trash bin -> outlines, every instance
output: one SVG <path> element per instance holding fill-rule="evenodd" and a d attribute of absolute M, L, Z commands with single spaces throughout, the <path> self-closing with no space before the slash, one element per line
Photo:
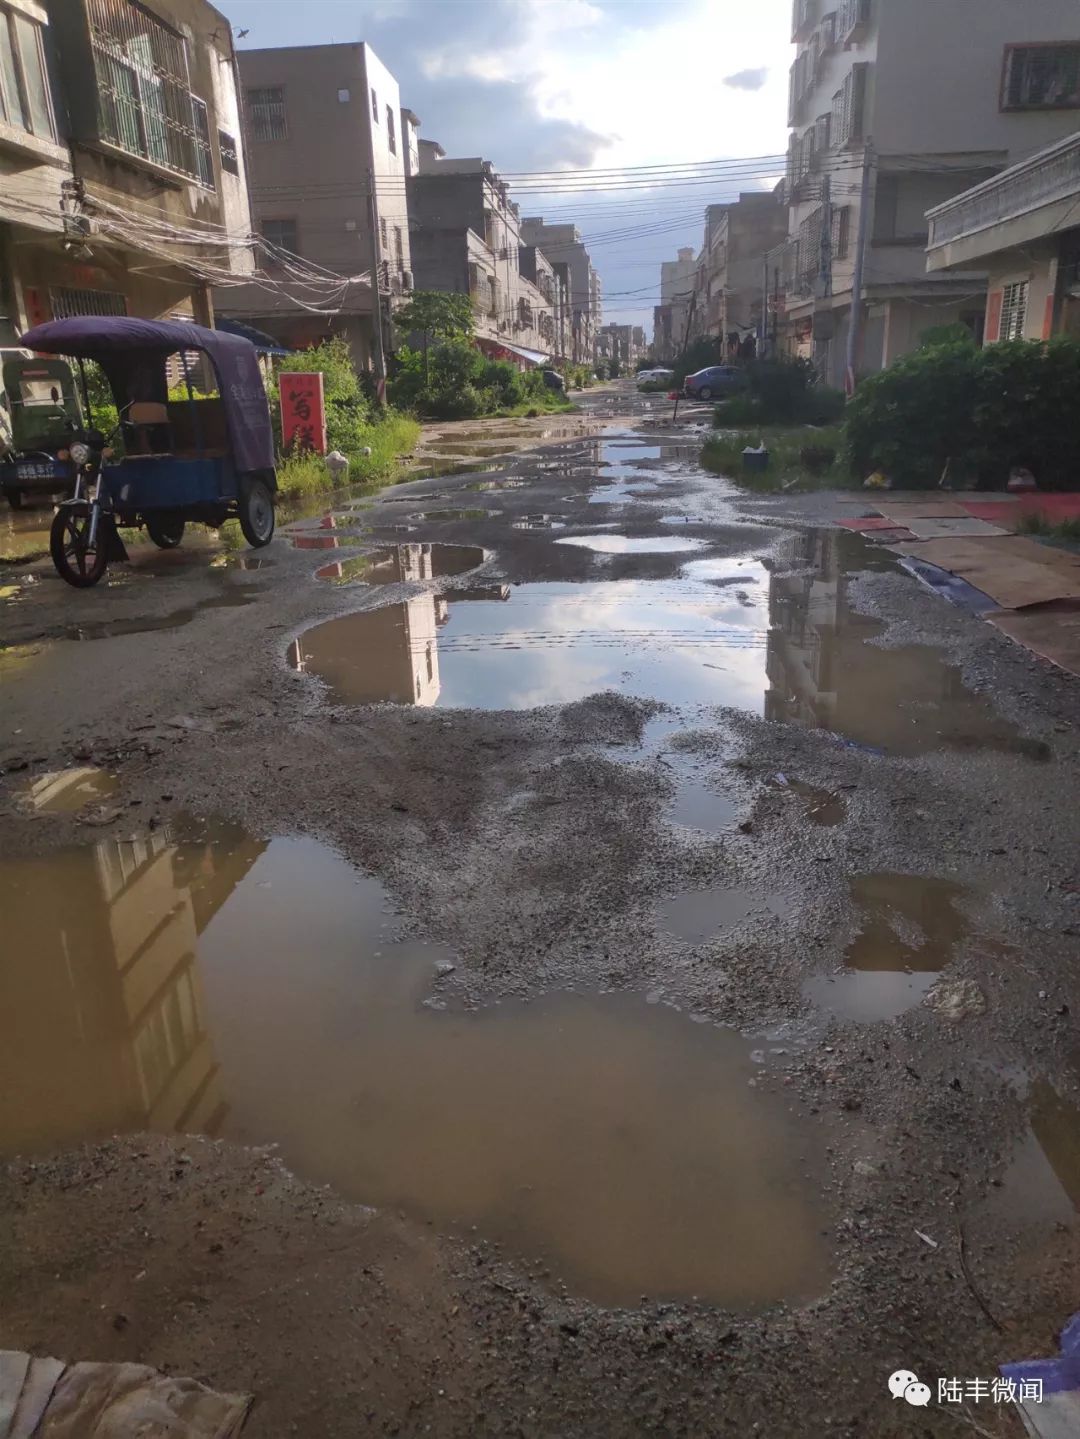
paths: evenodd
<path fill-rule="evenodd" d="M 759 473 L 768 470 L 769 452 L 766 446 L 762 445 L 756 448 L 746 447 L 742 453 L 742 465 L 745 472 Z"/>

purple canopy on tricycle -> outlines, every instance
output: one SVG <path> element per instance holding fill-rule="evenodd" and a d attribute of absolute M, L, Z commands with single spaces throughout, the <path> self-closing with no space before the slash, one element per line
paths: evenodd
<path fill-rule="evenodd" d="M 246 338 L 185 322 L 150 320 L 124 316 L 87 316 L 49 321 L 26 332 L 18 343 L 36 351 L 94 360 L 102 366 L 120 405 L 133 399 L 165 403 L 168 391 L 164 359 L 176 351 L 199 350 L 205 352 L 214 368 L 232 445 L 234 467 L 241 473 L 274 469 L 274 449 L 268 403 L 255 348 Z M 161 362 L 155 365 L 146 363 L 151 355 Z"/>

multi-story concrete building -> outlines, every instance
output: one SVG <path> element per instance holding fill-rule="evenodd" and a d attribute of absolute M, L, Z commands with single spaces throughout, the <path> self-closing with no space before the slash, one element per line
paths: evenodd
<path fill-rule="evenodd" d="M 563 281 L 567 299 L 568 312 L 566 357 L 577 364 L 592 364 L 594 360 L 595 336 L 601 317 L 601 298 L 600 281 L 576 226 L 572 224 L 548 224 L 540 217 L 527 217 L 521 223 L 521 236 L 523 244 L 537 246 Z"/>
<path fill-rule="evenodd" d="M 662 322 L 666 337 L 662 353 L 657 352 L 657 359 L 672 360 L 684 349 L 689 337 L 688 321 L 691 317 L 691 302 L 694 296 L 698 267 L 697 252 L 691 247 L 681 247 L 675 260 L 661 263 L 661 307 L 668 312 Z"/>
<path fill-rule="evenodd" d="M 989 270 L 984 342 L 1014 339 L 1047 339 L 1060 334 L 1080 338 L 1080 133 L 1075 133 L 929 212 L 928 270 L 936 271 L 977 266 Z M 1080 45 L 1076 45 L 1072 72 L 1080 90 Z"/>
<path fill-rule="evenodd" d="M 79 314 L 185 315 L 212 322 L 209 281 L 213 274 L 239 275 L 252 269 L 252 255 L 243 242 L 250 228 L 231 31 L 225 17 L 205 0 L 161 0 L 152 8 L 127 0 L 5 0 L 0 6 L 0 342 L 10 343 L 19 331 L 44 319 Z M 200 230 L 208 237 L 206 246 L 191 243 Z M 237 243 L 220 243 L 226 231 Z"/>
<path fill-rule="evenodd" d="M 630 324 L 611 323 L 599 328 L 596 335 L 596 358 L 598 362 L 615 362 L 625 371 L 632 371 L 645 352 L 644 331 Z"/>
<path fill-rule="evenodd" d="M 253 322 L 291 347 L 302 347 L 333 334 L 344 334 L 361 366 L 371 363 L 377 318 L 383 328 L 393 301 L 413 288 L 406 196 L 406 162 L 415 149 L 415 118 L 401 107 L 398 83 L 366 43 L 354 43 L 245 50 L 238 53 L 255 226 L 272 247 L 266 266 L 277 281 L 276 291 L 257 284 L 218 292 L 216 302 L 221 312 Z M 303 278 L 295 278 L 292 256 L 342 279 L 336 294 L 315 293 Z"/>
<path fill-rule="evenodd" d="M 783 335 L 789 348 L 814 357 L 833 384 L 845 380 L 855 263 L 861 221 L 865 244 L 854 366 L 857 373 L 873 372 L 915 347 L 923 330 L 950 322 L 982 323 L 984 280 L 979 269 L 925 272 L 926 211 L 1074 128 L 1078 104 L 1075 50 L 1080 40 L 1080 13 L 1075 0 L 1042 0 L 1028 5 L 1006 0 L 794 0 L 793 39 L 799 47 L 791 73 L 789 120 L 792 127 L 785 189 L 790 205 L 788 246 L 774 270 L 787 300 Z"/>
<path fill-rule="evenodd" d="M 674 356 L 674 348 L 672 318 L 672 309 L 669 303 L 653 306 L 653 331 L 652 350 L 654 359 L 658 361 L 670 361 Z"/>
<path fill-rule="evenodd" d="M 474 302 L 476 340 L 486 352 L 530 365 L 557 352 L 557 299 L 554 267 L 530 241 L 524 241 L 518 208 L 510 198 L 509 188 L 487 160 L 477 157 L 451 158 L 436 142 L 421 139 L 418 146 L 418 170 L 407 179 L 416 288 L 469 293 Z"/>
<path fill-rule="evenodd" d="M 772 192 L 744 192 L 736 202 L 707 206 L 704 244 L 701 257 L 700 280 L 704 291 L 697 296 L 696 312 L 702 318 L 704 334 L 721 338 L 731 354 L 747 347 L 760 330 L 764 289 L 763 272 L 766 254 L 785 241 L 789 216 L 779 194 Z"/>

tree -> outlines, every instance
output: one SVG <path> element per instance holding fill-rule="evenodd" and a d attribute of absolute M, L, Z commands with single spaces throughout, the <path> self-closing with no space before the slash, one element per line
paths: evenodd
<path fill-rule="evenodd" d="M 428 347 L 431 339 L 452 340 L 472 337 L 474 316 L 471 297 L 465 293 L 430 291 L 415 291 L 408 302 L 394 313 L 394 323 L 403 334 L 421 334 L 425 385 L 428 379 Z"/>

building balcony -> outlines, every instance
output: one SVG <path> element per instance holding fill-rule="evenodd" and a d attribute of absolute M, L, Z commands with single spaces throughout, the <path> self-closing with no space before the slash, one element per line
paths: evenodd
<path fill-rule="evenodd" d="M 843 0 L 837 12 L 836 34 L 838 43 L 846 47 L 860 43 L 866 39 L 870 26 L 872 0 Z"/>
<path fill-rule="evenodd" d="M 793 8 L 791 41 L 796 43 L 807 39 L 812 32 L 817 18 L 818 0 L 794 0 Z"/>
<path fill-rule="evenodd" d="M 964 263 L 1010 247 L 1028 243 L 1057 230 L 1080 227 L 1080 134 L 1074 134 L 927 212 L 929 225 L 928 268 L 932 270 Z"/>

